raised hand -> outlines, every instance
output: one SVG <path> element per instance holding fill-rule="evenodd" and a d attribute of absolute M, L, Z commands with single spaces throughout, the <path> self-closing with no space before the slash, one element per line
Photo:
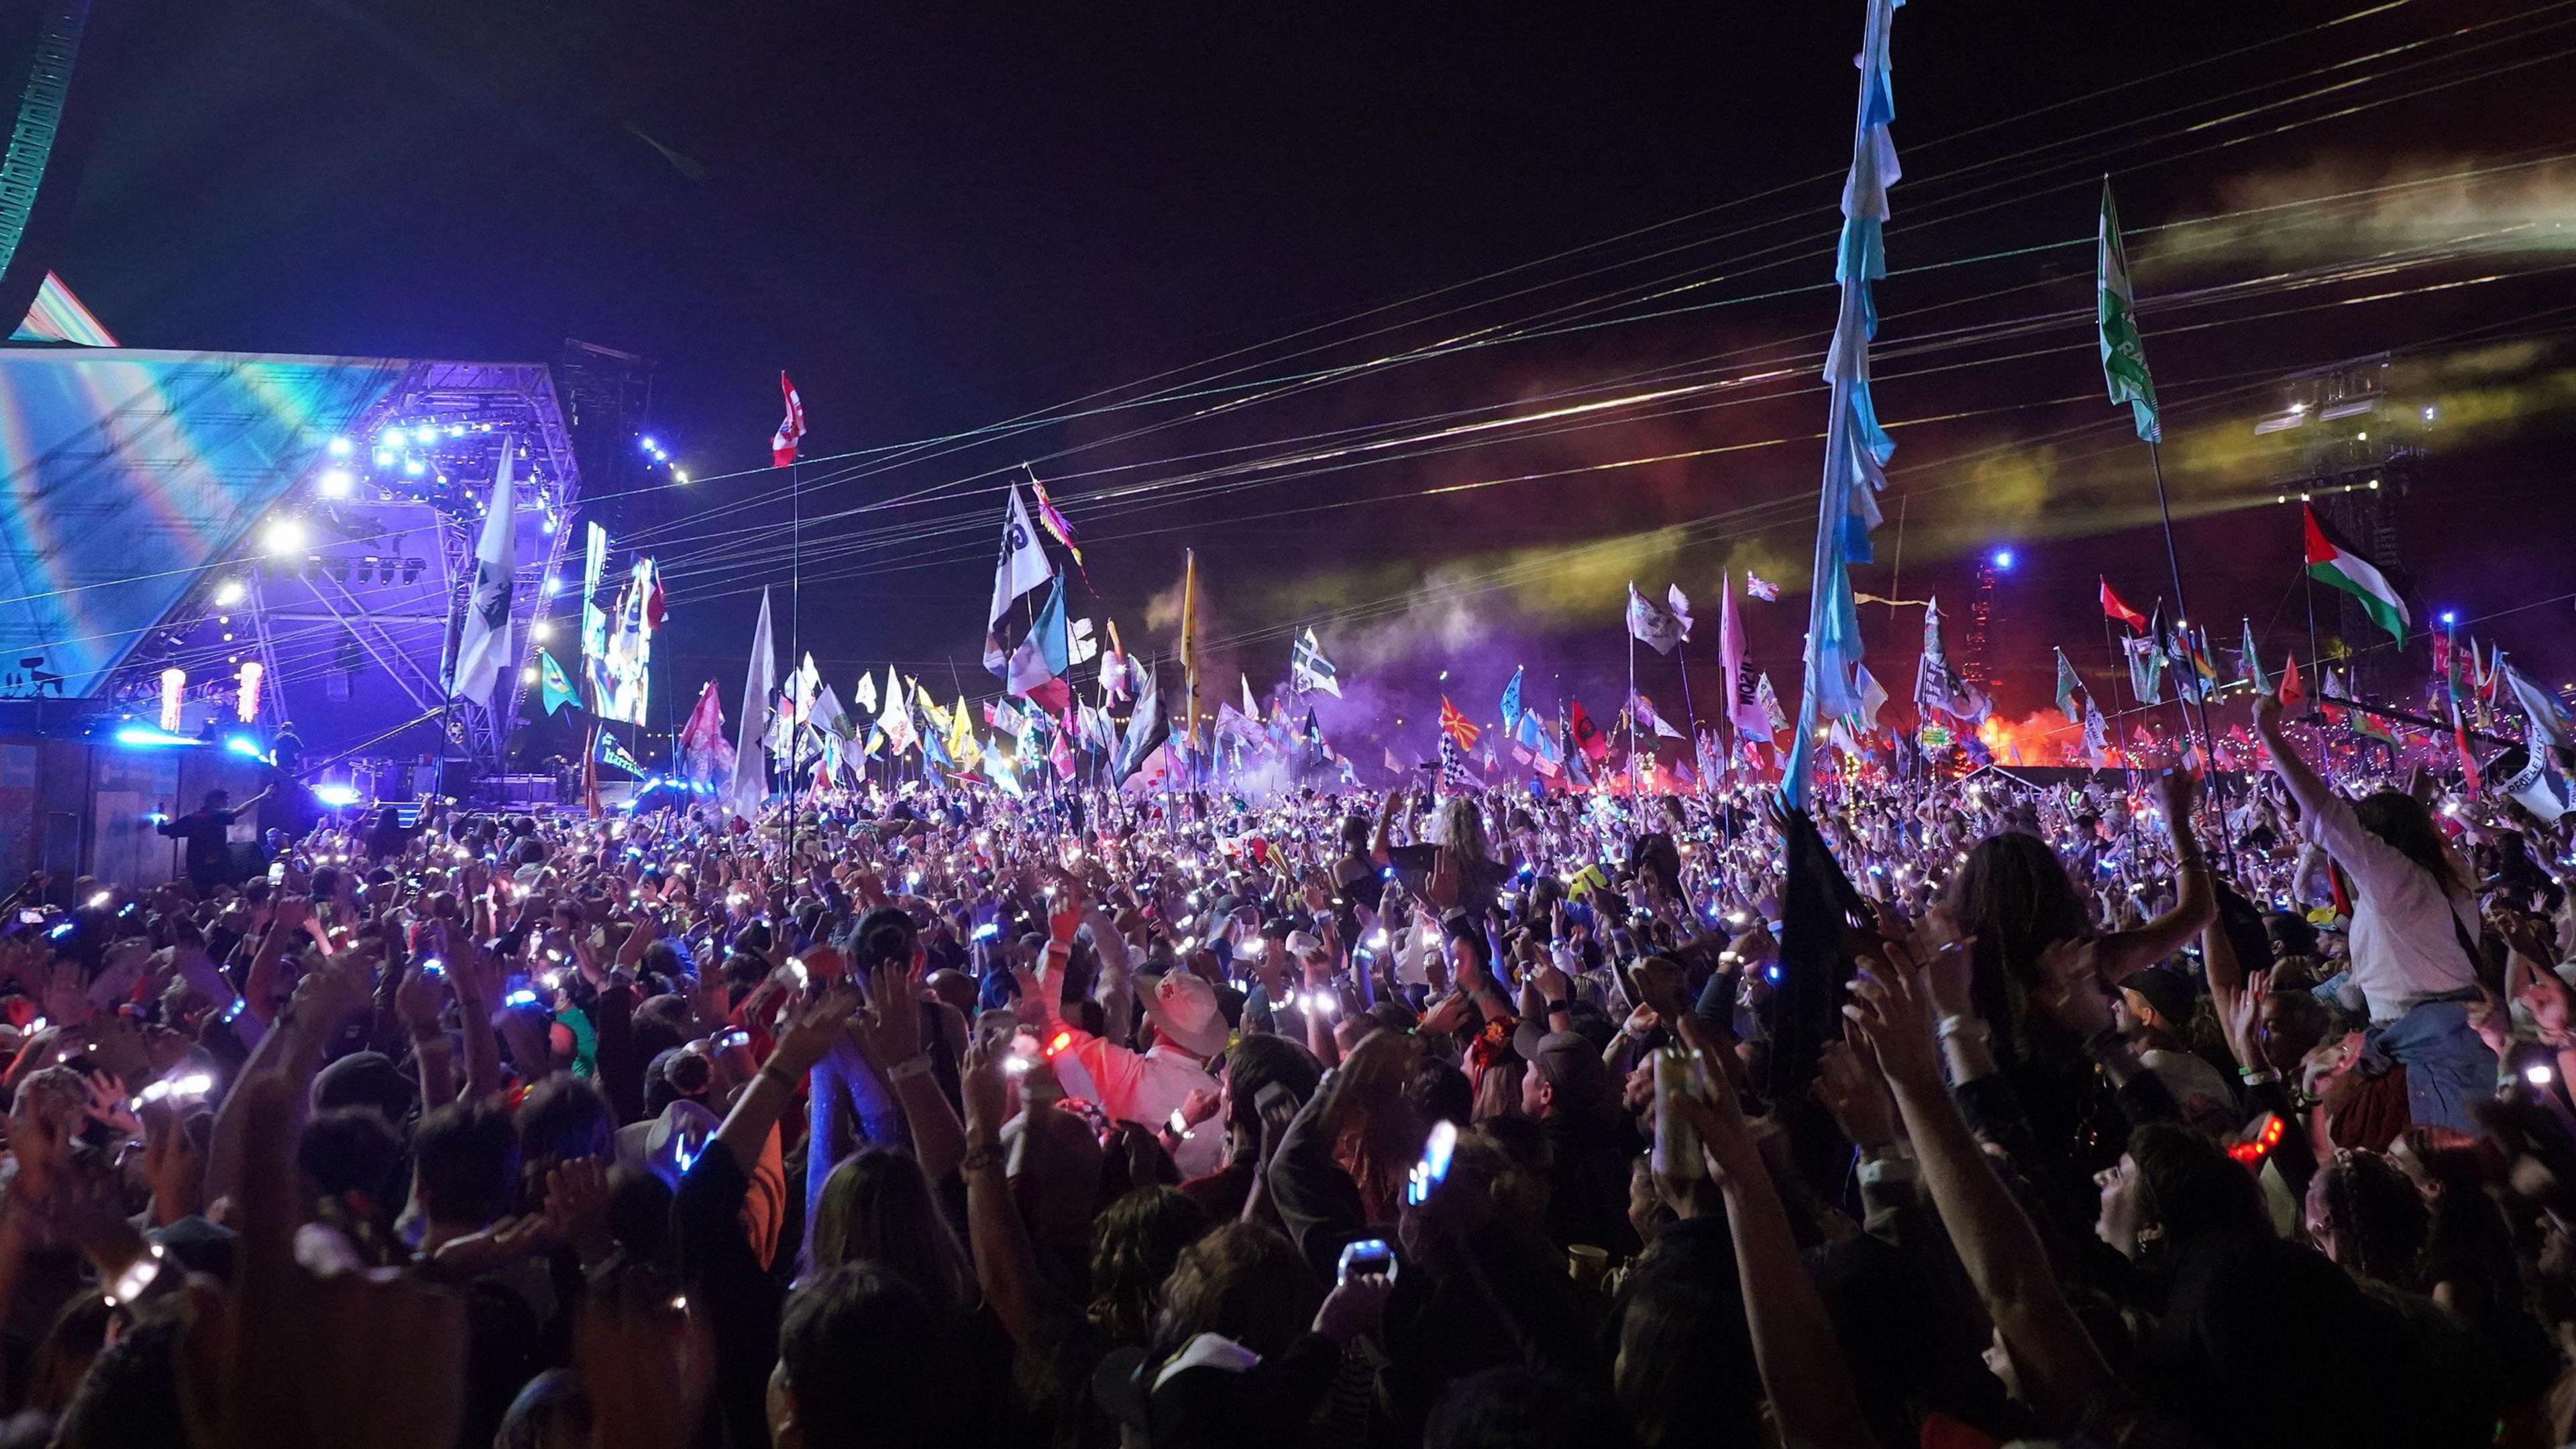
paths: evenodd
<path fill-rule="evenodd" d="M 1918 977 L 1890 970 L 1882 963 L 1864 962 L 1853 977 L 1852 1000 L 1842 1008 L 1890 1082 L 1901 1089 L 1941 1090 L 1939 1054 L 1934 1035 L 1934 1011 L 1928 989 Z"/>
<path fill-rule="evenodd" d="M 1847 1139 L 1864 1152 L 1875 1153 L 1898 1140 L 1896 1115 L 1879 1073 L 1866 1057 L 1866 1047 L 1860 1044 L 1857 1023 L 1846 1023 L 1846 1041 L 1827 1043 L 1820 1058 L 1815 1092 Z"/>
<path fill-rule="evenodd" d="M 855 1025 L 862 1052 L 881 1073 L 922 1053 L 920 1022 L 919 975 L 915 968 L 882 962 L 871 970 L 867 979 L 868 1006 Z"/>
<path fill-rule="evenodd" d="M 791 1077 L 803 1077 L 850 1028 L 852 1018 L 861 1003 L 860 993 L 846 982 L 829 989 L 802 1010 L 778 1041 L 767 1065 Z"/>

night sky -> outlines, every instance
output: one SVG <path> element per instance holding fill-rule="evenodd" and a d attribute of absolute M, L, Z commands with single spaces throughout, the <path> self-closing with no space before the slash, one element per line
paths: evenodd
<path fill-rule="evenodd" d="M 1284 676 L 1289 627 L 1312 620 L 1362 690 L 1346 714 L 1401 714 L 1424 747 L 1436 689 L 1485 714 L 1515 661 L 1614 712 L 1628 658 L 1618 621 L 1624 581 L 1691 591 L 1712 643 L 1722 568 L 1804 587 L 1825 404 L 1812 383 L 1831 314 L 1833 207 L 1849 152 L 1860 5 L 893 5 L 213 0 L 168 12 L 132 57 L 56 268 L 121 340 L 143 347 L 546 360 L 573 336 L 657 360 L 655 433 L 701 482 L 596 505 L 620 539 L 658 550 L 675 581 L 663 689 L 736 688 L 757 585 L 788 582 L 781 477 L 763 471 L 780 367 L 796 374 L 811 430 L 808 469 L 803 639 L 838 686 L 892 659 L 945 694 L 992 692 L 977 666 L 1002 484 L 1031 461 L 1085 536 L 1090 613 L 1165 642 L 1182 546 L 1197 546 L 1210 621 L 1209 702 Z M 2011 543 L 2020 566 L 1999 580 L 1988 662 L 2008 709 L 2046 703 L 2052 644 L 2101 669 L 2097 574 L 2142 608 L 2170 592 L 2143 451 L 2103 400 L 2090 323 L 2096 192 L 2109 171 L 2130 227 L 2194 611 L 2228 647 L 2250 616 L 2271 656 L 2309 652 L 2296 520 L 2251 432 L 2288 372 L 2386 350 L 2396 390 L 2436 412 L 2400 516 L 2404 560 L 2424 599 L 2486 623 L 2526 663 L 2576 680 L 2568 610 L 2568 271 L 2576 7 L 2495 3 L 2310 4 L 1917 4 L 1894 23 L 1898 151 L 1876 396 L 1900 446 L 1870 591 L 1888 593 L 1903 499 L 1903 594 L 1966 608 L 1974 557 Z M 1434 441 L 1434 429 L 1580 401 L 1737 379 L 1670 400 Z M 1793 700 L 1803 594 L 1750 607 L 1755 649 Z M 1920 615 L 1870 611 L 1872 666 L 1903 697 Z M 1089 413 L 972 441 L 900 447 L 1071 405 Z M 1248 474 L 1243 465 L 1390 438 L 1402 444 Z M 1354 365 L 1466 340 L 1483 344 L 1396 366 Z M 1640 683 L 1667 700 L 1673 666 L 1650 659 Z"/>

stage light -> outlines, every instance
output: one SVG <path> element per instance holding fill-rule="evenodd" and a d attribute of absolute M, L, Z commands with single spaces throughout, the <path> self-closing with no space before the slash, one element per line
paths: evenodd
<path fill-rule="evenodd" d="M 392 451 L 380 448 L 373 453 L 373 461 L 376 467 L 382 468 L 392 466 L 396 460 L 396 456 Z"/>
<path fill-rule="evenodd" d="M 181 727 L 182 707 L 187 674 L 184 669 L 174 665 L 163 670 L 160 677 L 160 694 L 159 725 L 164 732 L 177 732 Z"/>
<path fill-rule="evenodd" d="M 351 440 L 344 436 L 335 436 L 329 440 L 326 446 L 330 456 L 340 458 L 349 457 L 353 450 Z"/>
<path fill-rule="evenodd" d="M 345 498 L 351 493 L 354 483 L 354 476 L 348 469 L 334 467 L 322 473 L 319 480 L 319 491 L 325 498 Z"/>
<path fill-rule="evenodd" d="M 556 533 L 558 528 L 557 520 L 549 514 L 542 522 L 542 532 L 550 536 Z"/>
<path fill-rule="evenodd" d="M 416 457 L 405 458 L 403 465 L 403 473 L 409 477 L 421 477 L 426 471 L 426 465 L 422 460 Z"/>
<path fill-rule="evenodd" d="M 435 445 L 439 435 L 434 427 L 423 425 L 416 429 L 413 436 L 418 443 L 423 446 Z"/>
<path fill-rule="evenodd" d="M 355 805 L 359 799 L 359 793 L 352 785 L 327 783 L 314 786 L 312 792 L 318 801 L 328 807 L 336 809 L 345 808 Z"/>
<path fill-rule="evenodd" d="M 451 424 L 447 431 L 447 435 L 452 438 L 460 438 L 464 436 L 467 430 L 462 424 Z"/>
<path fill-rule="evenodd" d="M 254 736 L 238 733 L 225 736 L 223 742 L 224 748 L 231 753 L 255 760 L 266 760 L 267 753 Z"/>
<path fill-rule="evenodd" d="M 2010 571 L 2015 565 L 2015 554 L 2013 550 L 2007 548 L 1995 550 L 1991 556 L 1991 564 L 1997 571 Z"/>
<path fill-rule="evenodd" d="M 237 716 L 244 725 L 254 722 L 257 718 L 260 685 L 265 670 L 260 660 L 240 661 L 238 675 Z"/>
<path fill-rule="evenodd" d="M 650 435 L 646 435 L 641 440 L 643 448 L 650 452 L 660 452 L 659 447 L 655 439 Z"/>
<path fill-rule="evenodd" d="M 2446 610 L 2440 614 L 2440 621 L 2444 626 L 2448 627 L 2456 624 L 2456 615 L 2454 611 Z"/>
<path fill-rule="evenodd" d="M 561 581 L 553 575 L 547 575 L 543 581 L 543 592 L 546 597 L 553 597 L 559 594 L 561 590 Z"/>
<path fill-rule="evenodd" d="M 246 585 L 238 578 L 224 580 L 218 587 L 215 596 L 215 601 L 218 606 L 228 607 L 240 603 L 245 599 L 247 592 Z"/>
<path fill-rule="evenodd" d="M 308 539 L 307 530 L 300 520 L 283 518 L 272 522 L 265 534 L 264 543 L 266 552 L 273 555 L 290 553 L 305 549 Z"/>
<path fill-rule="evenodd" d="M 533 685 L 539 683 L 539 670 L 534 666 L 529 666 L 522 669 L 521 674 L 522 684 Z"/>
<path fill-rule="evenodd" d="M 202 743 L 195 738 L 141 725 L 128 725 L 118 729 L 113 737 L 118 744 L 131 747 L 151 748 L 192 747 Z"/>
<path fill-rule="evenodd" d="M 551 636 L 551 626 L 545 620 L 538 620 L 532 623 L 530 631 L 532 640 L 542 643 L 548 641 Z"/>
<path fill-rule="evenodd" d="M 690 481 L 688 473 L 684 470 L 675 467 L 672 471 L 673 478 L 677 483 L 686 484 Z"/>

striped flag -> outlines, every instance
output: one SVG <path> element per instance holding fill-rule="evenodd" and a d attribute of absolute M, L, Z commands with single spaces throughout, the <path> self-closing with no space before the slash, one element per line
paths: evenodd
<path fill-rule="evenodd" d="M 2372 620 L 2401 643 L 2411 620 L 2407 607 L 2381 572 L 2366 560 L 2333 542 L 2323 531 L 2312 508 L 2303 508 L 2306 571 L 2312 579 L 2352 594 Z"/>

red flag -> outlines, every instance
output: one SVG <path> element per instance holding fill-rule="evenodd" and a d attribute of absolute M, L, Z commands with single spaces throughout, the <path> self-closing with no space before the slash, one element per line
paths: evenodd
<path fill-rule="evenodd" d="M 1596 763 L 1603 761 L 1609 751 L 1609 742 L 1577 700 L 1569 704 L 1568 731 L 1572 741 L 1584 756 Z"/>
<path fill-rule="evenodd" d="M 2285 711 L 2295 715 L 2305 706 L 2307 697 L 2299 666 L 2293 652 L 2289 657 L 2278 692 L 2278 698 Z"/>
<path fill-rule="evenodd" d="M 805 435 L 806 429 L 800 395 L 786 372 L 781 370 L 781 382 L 785 413 L 781 424 L 773 437 L 773 466 L 784 467 L 796 462 L 799 441 Z"/>
<path fill-rule="evenodd" d="M 658 632 L 667 614 L 667 598 L 660 571 L 657 567 L 653 572 L 653 581 L 644 606 L 644 615 L 647 631 Z"/>
<path fill-rule="evenodd" d="M 1476 743 L 1481 731 L 1461 714 L 1444 696 L 1442 700 L 1440 723 L 1442 733 L 1455 741 L 1461 751 L 1472 749 Z"/>
<path fill-rule="evenodd" d="M 2143 633 L 2149 628 L 2149 619 L 2123 602 L 2108 583 L 2107 576 L 2102 576 L 2100 584 L 2100 603 L 2106 617 L 2124 622 L 2133 630 Z"/>

